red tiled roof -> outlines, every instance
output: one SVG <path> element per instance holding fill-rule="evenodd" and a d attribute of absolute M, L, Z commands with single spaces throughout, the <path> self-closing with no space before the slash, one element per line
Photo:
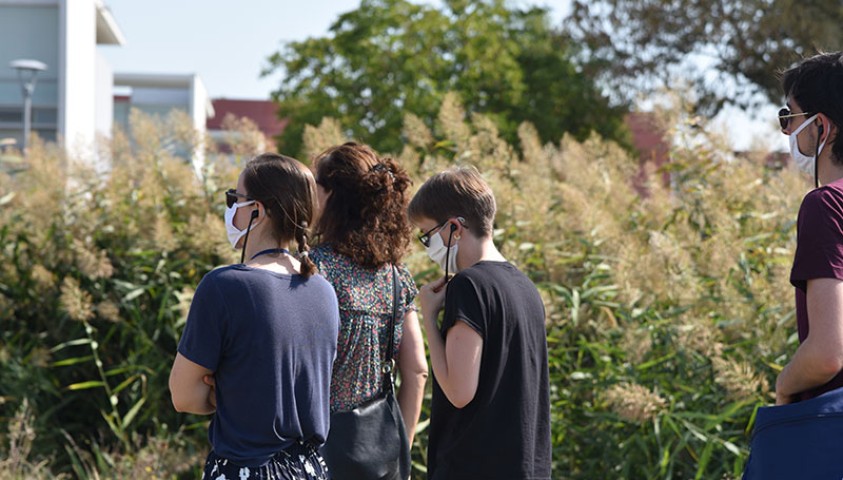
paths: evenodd
<path fill-rule="evenodd" d="M 245 117 L 255 122 L 260 130 L 269 138 L 273 138 L 282 132 L 288 121 L 287 119 L 279 119 L 277 113 L 277 105 L 269 100 L 246 100 L 224 99 L 212 100 L 215 115 L 207 120 L 206 125 L 207 130 L 222 130 L 221 124 L 228 113 L 238 118 Z"/>
<path fill-rule="evenodd" d="M 655 115 L 650 112 L 630 112 L 625 118 L 625 122 L 631 133 L 633 145 L 639 152 L 641 162 L 652 161 L 659 167 L 668 160 L 670 147 L 666 138 L 666 133 L 663 128 L 659 125 Z"/>
<path fill-rule="evenodd" d="M 631 134 L 633 146 L 639 151 L 639 170 L 632 180 L 633 186 L 638 193 L 646 197 L 649 193 L 645 183 L 646 177 L 645 164 L 651 162 L 657 169 L 669 161 L 670 147 L 665 130 L 659 124 L 655 115 L 651 112 L 631 112 L 625 116 L 625 123 Z M 668 186 L 671 178 L 667 172 L 662 172 L 661 177 L 663 186 Z"/>

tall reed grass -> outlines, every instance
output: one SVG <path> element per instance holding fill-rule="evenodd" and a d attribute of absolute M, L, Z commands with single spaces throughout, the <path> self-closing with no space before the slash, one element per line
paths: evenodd
<path fill-rule="evenodd" d="M 759 159 L 735 157 L 718 137 L 677 108 L 663 112 L 665 125 L 677 125 L 670 163 L 660 170 L 644 165 L 645 196 L 632 187 L 641 167 L 634 155 L 595 136 L 581 144 L 566 136 L 557 144 L 542 145 L 532 125 L 521 125 L 519 145 L 504 142 L 489 119 L 464 112 L 456 96 L 447 96 L 434 131 L 410 114 L 405 118 L 405 150 L 393 153 L 420 184 L 428 175 L 455 163 L 476 165 L 494 188 L 499 208 L 494 236 L 504 255 L 530 275 L 545 298 L 552 388 L 553 476 L 560 479 L 628 478 L 737 478 L 744 466 L 755 407 L 772 401 L 770 386 L 796 344 L 791 290 L 787 278 L 794 245 L 796 211 L 809 184 L 792 171 L 768 169 Z M 206 418 L 173 413 L 166 380 L 192 292 L 204 272 L 236 260 L 224 237 L 222 191 L 234 185 L 239 166 L 260 146 L 253 124 L 232 122 L 241 143 L 230 156 L 214 153 L 176 115 L 162 121 L 132 114 L 131 128 L 98 147 L 99 163 L 68 156 L 55 146 L 35 142 L 22 172 L 0 174 L 0 462 L 3 478 L 192 478 L 207 448 Z M 307 151 L 313 153 L 344 140 L 342 126 L 328 119 L 304 132 Z M 419 247 L 406 259 L 421 284 L 438 275 Z M 427 421 L 421 421 L 414 450 L 415 477 L 423 478 Z M 199 173 L 176 153 L 206 148 L 206 165 Z"/>

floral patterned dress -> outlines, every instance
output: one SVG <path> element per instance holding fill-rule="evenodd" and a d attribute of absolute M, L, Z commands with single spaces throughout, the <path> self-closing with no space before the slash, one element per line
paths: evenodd
<path fill-rule="evenodd" d="M 320 272 L 334 287 L 338 300 L 340 312 L 340 325 L 336 359 L 333 366 L 331 389 L 331 412 L 348 411 L 376 396 L 380 391 L 382 378 L 381 371 L 389 334 L 388 328 L 393 306 L 392 267 L 388 264 L 376 269 L 363 268 L 349 258 L 334 251 L 330 245 L 322 244 L 311 250 L 310 256 L 319 268 Z M 403 331 L 403 317 L 410 310 L 416 310 L 413 301 L 418 292 L 409 270 L 403 265 L 398 265 L 399 287 L 399 317 L 396 321 L 393 357 L 397 357 Z"/>

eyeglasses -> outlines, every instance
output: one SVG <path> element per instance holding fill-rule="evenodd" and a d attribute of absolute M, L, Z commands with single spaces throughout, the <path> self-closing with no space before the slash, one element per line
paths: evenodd
<path fill-rule="evenodd" d="M 234 189 L 230 189 L 225 192 L 226 198 L 226 204 L 229 209 L 236 203 L 238 198 L 244 198 L 249 201 L 255 201 L 247 195 L 239 193 Z"/>
<path fill-rule="evenodd" d="M 811 112 L 791 113 L 789 108 L 786 107 L 779 110 L 778 115 L 779 122 L 782 129 L 786 129 L 789 127 L 790 119 L 794 117 L 801 116 L 811 115 Z"/>
<path fill-rule="evenodd" d="M 448 219 L 444 221 L 435 227 L 424 233 L 418 236 L 419 241 L 422 243 L 425 248 L 429 248 L 430 244 L 430 239 L 431 235 L 438 231 L 448 223 Z"/>

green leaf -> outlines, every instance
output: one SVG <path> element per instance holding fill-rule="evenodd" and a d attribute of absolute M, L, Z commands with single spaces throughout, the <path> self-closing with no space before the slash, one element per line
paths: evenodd
<path fill-rule="evenodd" d="M 726 449 L 732 453 L 737 456 L 742 456 L 743 454 L 739 448 L 733 443 L 728 441 L 723 441 L 723 445 Z"/>
<path fill-rule="evenodd" d="M 136 288 L 125 295 L 122 300 L 125 302 L 129 302 L 137 298 L 142 295 L 143 295 L 146 290 L 145 288 Z"/>
<path fill-rule="evenodd" d="M 703 478 L 705 472 L 714 450 L 715 442 L 709 442 L 705 447 L 700 458 L 697 462 L 697 469 L 695 477 L 695 480 L 699 480 Z"/>
<path fill-rule="evenodd" d="M 85 345 L 90 344 L 93 340 L 89 338 L 82 338 L 61 343 L 49 350 L 54 353 L 63 349 L 67 347 L 74 346 Z"/>
<path fill-rule="evenodd" d="M 81 357 L 76 357 L 57 361 L 52 364 L 53 367 L 60 367 L 73 365 L 81 363 L 88 362 L 94 360 L 94 356 L 92 355 Z"/>
<path fill-rule="evenodd" d="M 84 382 L 72 384 L 66 387 L 67 389 L 72 391 L 89 389 L 93 388 L 102 387 L 105 385 L 103 381 L 88 381 Z"/>
<path fill-rule="evenodd" d="M 122 425 L 122 429 L 126 430 L 142 407 L 145 403 L 146 400 L 144 396 L 137 402 L 136 402 L 123 418 Z"/>
<path fill-rule="evenodd" d="M 126 379 L 115 387 L 112 391 L 113 394 L 117 394 L 124 389 L 133 383 L 137 379 L 141 376 L 139 375 L 133 375 Z"/>

